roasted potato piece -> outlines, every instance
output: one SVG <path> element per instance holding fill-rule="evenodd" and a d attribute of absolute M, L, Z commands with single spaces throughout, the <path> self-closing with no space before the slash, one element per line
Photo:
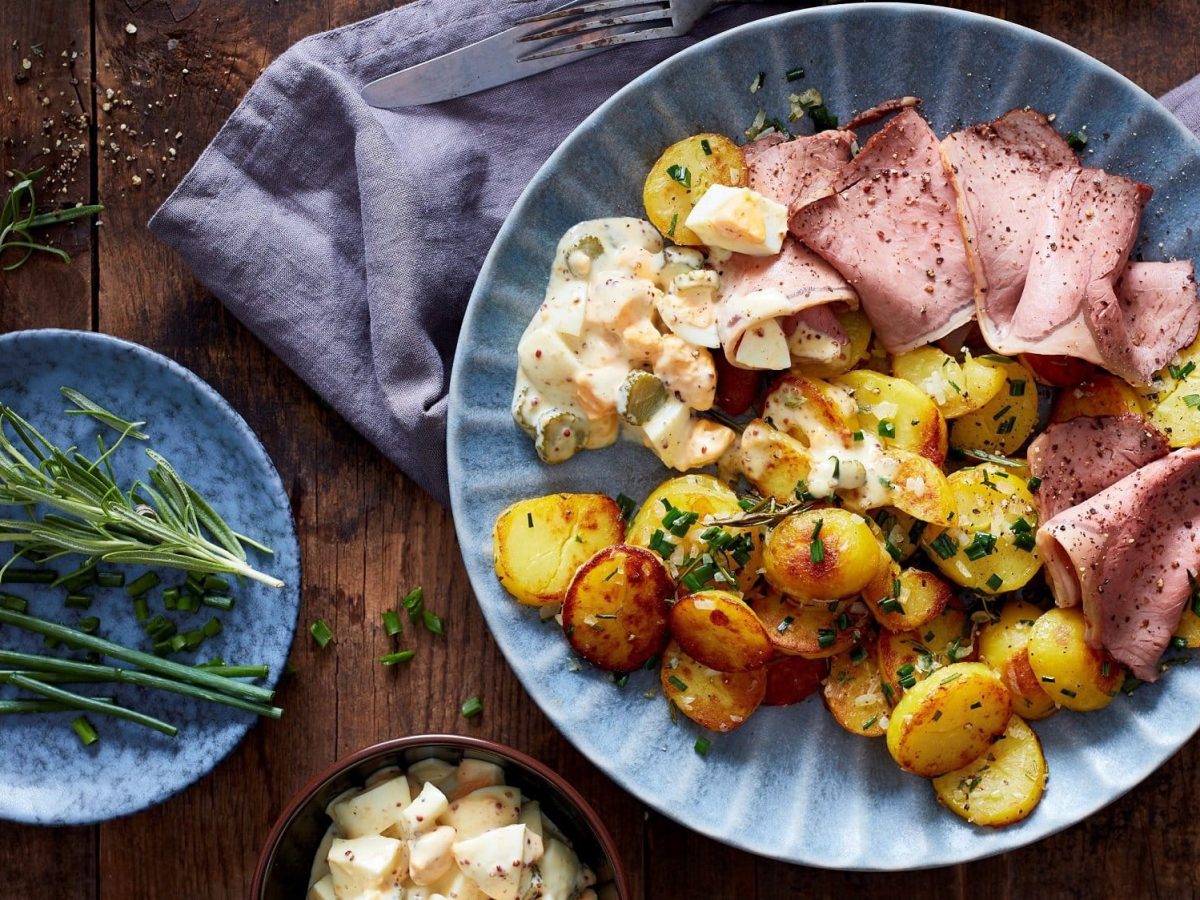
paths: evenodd
<path fill-rule="evenodd" d="M 1085 641 L 1085 620 L 1081 608 L 1054 608 L 1041 614 L 1030 630 L 1027 646 L 1030 665 L 1045 690 L 1057 705 L 1076 711 L 1096 710 L 1108 705 L 1124 683 L 1124 673 L 1121 667 Z"/>
<path fill-rule="evenodd" d="M 742 472 L 761 497 L 772 497 L 782 502 L 790 502 L 796 499 L 798 485 L 808 479 L 811 467 L 811 459 L 807 448 L 800 441 L 770 426 L 760 418 L 749 422 L 740 439 L 739 450 Z"/>
<path fill-rule="evenodd" d="M 946 524 L 952 521 L 955 499 L 948 480 L 939 467 L 925 457 L 913 452 L 894 447 L 887 452 L 898 461 L 898 466 L 891 479 L 893 489 L 891 497 L 892 506 L 924 522 L 934 524 Z"/>
<path fill-rule="evenodd" d="M 999 619 L 984 626 L 979 635 L 980 658 L 999 673 L 1012 695 L 1014 712 L 1027 719 L 1044 719 L 1057 710 L 1053 700 L 1042 687 L 1030 664 L 1027 643 L 1035 622 L 1043 611 L 1029 602 L 1014 600 L 1004 604 Z"/>
<path fill-rule="evenodd" d="M 795 603 L 776 593 L 754 599 L 753 608 L 763 625 L 771 643 L 778 652 L 813 659 L 827 658 L 849 649 L 859 642 L 864 634 L 865 616 L 852 614 L 847 603 Z"/>
<path fill-rule="evenodd" d="M 848 731 L 868 737 L 882 737 L 889 723 L 891 707 L 883 690 L 883 683 L 876 657 L 874 640 L 866 640 L 860 647 L 832 658 L 830 665 L 830 672 L 824 688 L 824 700 L 836 722 Z"/>
<path fill-rule="evenodd" d="M 682 597 L 670 610 L 670 633 L 685 652 L 701 664 L 721 672 L 742 672 L 760 668 L 772 657 L 773 650 L 765 628 L 755 613 L 739 596 L 725 591 L 709 590 Z"/>
<path fill-rule="evenodd" d="M 879 545 L 865 519 L 853 513 L 837 508 L 807 510 L 790 516 L 767 534 L 763 554 L 763 564 L 768 582 L 778 590 L 800 600 L 833 600 L 850 597 L 860 592 L 873 577 L 881 562 Z"/>
<path fill-rule="evenodd" d="M 892 361 L 893 374 L 912 383 L 934 400 L 943 416 L 948 419 L 961 416 L 980 408 L 998 394 L 1004 385 L 1004 371 L 999 365 L 974 358 L 968 354 L 962 363 L 935 347 L 927 346 L 894 357 Z"/>
<path fill-rule="evenodd" d="M 1183 642 L 1187 649 L 1195 649 L 1200 648 L 1200 615 L 1196 613 L 1197 603 L 1195 599 L 1185 608 L 1175 635 L 1176 639 Z"/>
<path fill-rule="evenodd" d="M 669 146 L 651 167 L 643 186 L 643 202 L 649 221 L 665 236 L 680 245 L 697 246 L 704 242 L 683 224 L 694 207 L 711 185 L 742 186 L 748 182 L 748 170 L 742 150 L 726 136 L 713 133 L 702 133 L 684 139 Z"/>
<path fill-rule="evenodd" d="M 1061 423 L 1080 416 L 1098 417 L 1128 414 L 1142 415 L 1144 411 L 1141 399 L 1132 387 L 1123 380 L 1115 376 L 1104 374 L 1097 374 L 1073 386 L 1065 387 L 1058 392 L 1050 414 L 1050 423 Z"/>
<path fill-rule="evenodd" d="M 1005 373 L 1005 384 L 991 400 L 977 410 L 954 419 L 950 427 L 950 442 L 955 447 L 981 450 L 1006 455 L 1014 454 L 1031 435 L 1038 422 L 1038 396 L 1032 372 L 1018 362 L 1012 361 L 1000 364 Z M 981 361 L 993 362 L 1004 357 L 987 357 Z"/>
<path fill-rule="evenodd" d="M 835 315 L 845 331 L 849 340 L 848 344 L 843 346 L 835 359 L 827 361 L 804 361 L 795 365 L 793 371 L 806 376 L 821 379 L 833 378 L 850 370 L 867 358 L 872 329 L 869 321 L 861 310 L 848 310 Z"/>
<path fill-rule="evenodd" d="M 974 761 L 961 768 L 933 779 L 933 786 L 939 802 L 972 824 L 997 827 L 1014 823 L 1027 817 L 1042 798 L 1047 776 L 1046 763 L 1036 733 L 1015 713 L 1010 718 L 1002 736 Z"/>
<path fill-rule="evenodd" d="M 609 497 L 597 494 L 568 494 L 564 493 L 518 501 L 504 510 L 496 520 L 493 535 L 494 566 L 500 583 L 519 603 L 538 606 L 562 602 L 565 593 L 577 569 L 599 550 L 621 542 L 625 534 L 625 524 L 619 506 Z"/>
<path fill-rule="evenodd" d="M 703 727 L 720 732 L 728 732 L 742 725 L 764 700 L 767 680 L 765 668 L 737 673 L 722 673 L 702 665 L 687 655 L 677 643 L 671 642 L 663 653 L 660 676 L 663 691 L 668 700 L 686 716 Z"/>
<path fill-rule="evenodd" d="M 934 574 L 911 568 L 905 569 L 885 554 L 883 562 L 872 581 L 863 589 L 862 597 L 881 626 L 893 632 L 914 631 L 933 621 L 944 611 L 953 594 L 951 586 Z"/>
<path fill-rule="evenodd" d="M 822 659 L 809 659 L 798 656 L 778 655 L 767 663 L 765 668 L 767 683 L 763 706 L 786 706 L 801 702 L 819 691 L 823 680 L 828 672 L 828 663 Z"/>
<path fill-rule="evenodd" d="M 834 384 L 850 391 L 857 405 L 861 427 L 880 436 L 886 445 L 899 447 L 924 456 L 937 466 L 944 464 L 948 448 L 946 422 L 931 397 L 908 381 L 861 369 L 848 372 L 834 380 Z"/>
<path fill-rule="evenodd" d="M 895 706 L 887 731 L 887 747 L 893 758 L 904 770 L 928 777 L 938 776 L 965 766 L 983 754 L 996 736 L 1003 732 L 1011 715 L 1011 702 L 1009 693 L 995 672 L 982 663 L 964 662 L 948 666 L 910 688 Z"/>
<path fill-rule="evenodd" d="M 763 417 L 770 424 L 799 441 L 807 448 L 814 442 L 832 439 L 844 446 L 851 445 L 853 432 L 858 429 L 858 414 L 854 400 L 846 390 L 832 384 L 792 372 L 780 377 L 771 388 L 765 399 Z"/>
<path fill-rule="evenodd" d="M 630 545 L 618 545 L 602 550 L 579 568 L 567 591 L 562 610 L 563 629 L 573 649 L 594 665 L 610 671 L 627 672 L 636 669 L 662 650 L 668 638 L 669 600 L 674 595 L 675 585 L 667 569 L 655 554 L 643 548 Z"/>
<path fill-rule="evenodd" d="M 898 698 L 909 688 L 938 670 L 954 663 L 974 660 L 978 652 L 973 637 L 973 624 L 962 611 L 947 607 L 942 613 L 918 630 L 897 633 L 884 630 L 879 634 L 876 653 L 883 680 L 891 699 Z"/>
<path fill-rule="evenodd" d="M 1168 380 L 1169 391 L 1152 409 L 1149 416 L 1150 422 L 1166 435 L 1169 445 L 1173 448 L 1193 447 L 1200 444 L 1200 372 L 1176 383 Z"/>
<path fill-rule="evenodd" d="M 879 536 L 889 554 L 898 562 L 904 562 L 918 550 L 920 537 L 924 530 L 926 523 L 901 510 L 893 508 L 881 508 L 872 512 L 870 517 L 879 528 Z"/>
<path fill-rule="evenodd" d="M 925 530 L 921 542 L 930 558 L 946 577 L 958 585 L 990 594 L 1012 591 L 1025 585 L 1040 568 L 1041 563 L 1034 549 L 1033 534 L 1037 526 L 1037 514 L 1025 478 L 1016 476 L 1008 467 L 988 463 L 962 469 L 948 477 L 955 500 L 955 514 L 950 528 L 929 527 Z"/>
<path fill-rule="evenodd" d="M 742 514 L 737 496 L 728 486 L 712 476 L 700 474 L 687 474 L 663 482 L 647 498 L 629 525 L 626 542 L 639 546 L 661 549 L 674 546 L 667 558 L 668 565 L 677 567 L 687 558 L 694 558 L 711 551 L 703 537 L 710 525 L 706 524 L 708 517 L 727 518 Z M 749 533 L 754 540 L 743 564 L 733 566 L 743 592 L 757 579 L 757 571 L 761 564 L 761 543 L 758 538 L 758 530 L 731 527 L 724 529 L 736 538 Z M 666 523 L 672 509 L 696 517 L 681 537 L 671 530 Z M 673 524 L 676 530 L 682 529 L 678 518 Z"/>

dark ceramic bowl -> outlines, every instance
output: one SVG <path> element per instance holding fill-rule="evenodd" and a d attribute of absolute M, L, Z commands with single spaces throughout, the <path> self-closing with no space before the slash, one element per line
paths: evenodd
<path fill-rule="evenodd" d="M 465 757 L 493 763 L 504 768 L 507 783 L 519 788 L 527 797 L 539 801 L 546 813 L 571 841 L 581 860 L 595 871 L 610 876 L 620 900 L 633 900 L 627 878 L 613 842 L 597 813 L 569 783 L 545 765 L 525 754 L 495 742 L 454 735 L 421 735 L 385 741 L 342 758 L 316 777 L 291 800 L 272 828 L 256 867 L 250 897 L 254 900 L 295 900 L 305 895 L 314 854 L 330 822 L 324 810 L 331 799 L 349 788 L 362 786 L 372 773 L 389 766 L 406 767 L 420 760 L 434 757 L 456 764 Z"/>

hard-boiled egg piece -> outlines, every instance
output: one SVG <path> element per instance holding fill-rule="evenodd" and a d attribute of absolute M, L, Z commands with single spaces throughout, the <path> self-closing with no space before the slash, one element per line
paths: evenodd
<path fill-rule="evenodd" d="M 708 246 L 756 256 L 771 256 L 779 253 L 787 230 L 788 208 L 748 188 L 713 185 L 704 194 L 687 217 L 685 224 Z"/>

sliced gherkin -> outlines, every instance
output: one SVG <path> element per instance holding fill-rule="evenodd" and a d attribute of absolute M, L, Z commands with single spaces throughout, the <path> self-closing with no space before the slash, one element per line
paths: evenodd
<path fill-rule="evenodd" d="M 571 262 L 573 255 L 577 252 L 583 252 L 590 260 L 594 260 L 604 253 L 604 247 L 599 238 L 594 235 L 585 235 L 573 246 L 566 251 L 566 260 L 568 269 L 575 277 L 583 277 L 588 273 L 581 271 L 577 271 Z"/>
<path fill-rule="evenodd" d="M 518 390 L 514 398 L 511 410 L 514 421 L 521 429 L 531 436 L 535 436 L 535 427 L 528 414 L 527 404 L 530 398 L 531 388 L 528 384 Z"/>
<path fill-rule="evenodd" d="M 667 388 L 663 381 L 651 373 L 640 370 L 631 371 L 618 389 L 616 404 L 618 414 L 631 425 L 640 426 L 646 423 L 662 406 L 666 402 L 668 395 Z"/>
<path fill-rule="evenodd" d="M 552 464 L 563 462 L 573 456 L 584 444 L 587 434 L 587 421 L 569 410 L 547 410 L 538 419 L 535 431 L 535 447 L 539 456 L 544 462 Z"/>

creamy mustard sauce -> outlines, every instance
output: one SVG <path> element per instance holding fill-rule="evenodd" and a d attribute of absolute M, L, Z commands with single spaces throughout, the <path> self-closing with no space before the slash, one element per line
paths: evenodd
<path fill-rule="evenodd" d="M 717 374 L 708 348 L 717 346 L 713 308 L 718 282 L 716 273 L 701 268 L 705 259 L 700 252 L 683 248 L 664 249 L 659 232 L 647 222 L 633 218 L 605 218 L 578 223 L 558 242 L 545 297 L 518 344 L 519 366 L 512 409 L 515 421 L 536 439 L 539 455 L 548 462 L 561 462 L 580 449 L 597 449 L 613 443 L 624 429 L 650 447 L 666 465 L 685 471 L 714 463 L 734 440 L 731 430 L 692 414 L 713 407 Z M 620 391 L 632 371 L 652 372 L 665 386 L 665 397 L 642 424 L 632 424 L 618 413 Z"/>

